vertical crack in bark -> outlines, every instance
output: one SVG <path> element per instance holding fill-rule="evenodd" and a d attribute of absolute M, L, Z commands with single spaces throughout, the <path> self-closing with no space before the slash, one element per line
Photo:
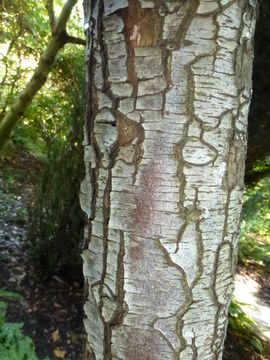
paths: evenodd
<path fill-rule="evenodd" d="M 153 1 L 155 5 L 159 10 L 160 14 L 161 12 L 164 17 L 165 14 L 165 17 L 167 13 L 168 15 L 169 10 L 167 4 L 163 2 L 165 1 L 160 0 L 153 0 Z"/>
<path fill-rule="evenodd" d="M 212 339 L 211 347 L 215 360 L 218 360 L 220 351 L 220 348 L 215 345 L 217 343 L 218 335 L 218 330 L 219 326 L 218 322 L 222 311 L 225 306 L 219 302 L 218 297 L 216 290 L 216 285 L 217 275 L 220 258 L 220 253 L 222 246 L 227 242 L 225 241 L 227 234 L 228 218 L 228 214 L 231 196 L 231 190 L 229 187 L 228 189 L 226 201 L 224 208 L 224 212 L 225 216 L 224 219 L 222 239 L 220 244 L 218 246 L 214 262 L 212 279 L 211 282 L 210 290 L 214 303 L 217 308 L 214 325 L 214 335 Z M 229 168 L 230 152 L 235 132 L 235 118 L 232 123 L 232 127 L 226 159 L 226 165 L 227 169 Z M 220 10 L 215 17 L 216 33 L 215 39 L 215 43 L 217 44 L 217 40 L 220 29 L 218 21 L 218 16 L 225 10 L 224 6 L 223 8 L 219 5 Z M 218 49 L 217 45 L 214 57 L 214 70 L 215 72 L 216 58 Z M 225 181 L 228 187 L 228 172 L 227 172 Z M 224 339 L 220 339 L 220 346 L 223 346 Z M 225 339 L 225 331 L 223 336 Z"/>
<path fill-rule="evenodd" d="M 182 318 L 185 313 L 187 312 L 193 301 L 192 292 L 192 290 L 188 285 L 186 274 L 184 270 L 178 265 L 174 262 L 173 262 L 169 253 L 159 240 L 161 239 L 157 239 L 156 241 L 156 245 L 162 252 L 169 266 L 175 267 L 181 274 L 182 276 L 182 281 L 183 283 L 186 296 L 184 304 L 178 309 L 176 313 L 177 319 L 176 329 L 176 333 L 179 338 L 181 345 L 181 349 L 178 351 L 174 351 L 176 357 L 178 357 L 181 350 L 182 349 L 186 347 L 186 341 L 184 337 L 182 335 L 182 331 L 181 331 L 183 324 Z M 157 321 L 158 319 L 154 320 Z"/>
<path fill-rule="evenodd" d="M 90 179 L 92 186 L 92 193 L 90 217 L 87 221 L 88 233 L 88 240 L 84 245 L 87 250 L 92 236 L 92 221 L 95 217 L 96 211 L 96 199 L 98 195 L 98 182 L 97 182 L 100 163 L 100 154 L 94 134 L 94 120 L 96 116 L 98 107 L 97 103 L 96 90 L 94 83 L 90 80 L 94 78 L 96 63 L 94 55 L 94 31 L 96 19 L 94 19 L 91 15 L 89 19 L 91 22 L 86 31 L 87 44 L 86 53 L 86 62 L 87 80 L 87 104 L 85 114 L 85 141 L 84 145 L 93 145 L 96 156 L 96 165 L 94 169 L 89 165 L 88 170 L 90 173 Z M 96 360 L 96 357 L 89 345 L 88 338 L 85 339 L 84 360 Z M 91 286 L 85 278 L 84 300 L 85 304 L 89 295 L 89 289 Z M 91 12 L 94 10 L 91 7 Z"/>
<path fill-rule="evenodd" d="M 229 209 L 232 191 L 237 187 L 238 187 L 240 191 L 244 188 L 242 183 L 244 175 L 244 161 L 237 159 L 237 153 L 238 151 L 236 139 L 240 135 L 239 131 L 236 127 L 236 122 L 240 117 L 240 115 L 243 105 L 249 103 L 250 99 L 250 93 L 247 98 L 244 102 L 241 98 L 245 89 L 245 85 L 241 82 L 246 80 L 249 87 L 252 79 L 250 74 L 246 75 L 242 71 L 246 49 L 241 41 L 245 26 L 245 17 L 246 13 L 251 11 L 250 17 L 256 17 L 256 10 L 252 9 L 247 3 L 242 6 L 242 22 L 237 34 L 238 42 L 243 46 L 238 46 L 234 53 L 234 67 L 237 90 L 237 101 L 238 105 L 235 116 L 233 116 L 232 131 L 229 143 L 229 148 L 227 156 L 227 171 L 226 186 L 228 190 L 227 199 L 225 207 L 225 216 L 222 241 L 218 249 L 214 270 L 213 279 L 213 286 L 212 286 L 215 302 L 218 308 L 215 321 L 215 326 L 214 337 L 211 345 L 215 358 L 218 360 L 221 353 L 226 333 L 227 320 L 224 325 L 225 328 L 221 336 L 218 335 L 219 323 L 218 324 L 222 311 L 227 313 L 231 295 L 225 304 L 221 304 L 218 299 L 215 289 L 216 285 L 218 264 L 220 261 L 219 256 L 221 247 L 227 244 L 230 248 L 230 271 L 232 278 L 235 268 L 235 262 L 236 254 L 232 244 L 233 238 L 231 238 L 231 241 L 226 240 L 227 236 Z M 239 150 L 243 157 L 246 153 L 246 147 L 245 132 L 243 135 L 244 141 L 242 144 L 242 150 Z M 235 178 L 232 182 L 231 180 L 235 173 Z M 250 22 L 254 24 L 254 19 Z M 234 153 L 234 157 L 230 155 Z M 240 178 L 240 184 L 238 178 Z"/>
<path fill-rule="evenodd" d="M 164 320 L 164 319 L 166 320 L 167 318 L 163 318 L 159 317 L 159 318 L 154 319 L 151 324 L 150 326 L 153 330 L 154 331 L 158 333 L 159 335 L 166 343 L 172 351 L 173 353 L 175 349 L 174 348 L 172 344 L 168 339 L 161 331 L 156 328 L 155 327 L 156 322 L 160 320 Z"/>
<path fill-rule="evenodd" d="M 122 323 L 124 317 L 127 312 L 127 305 L 124 301 L 124 263 L 125 249 L 124 232 L 120 230 L 120 249 L 118 254 L 117 263 L 116 287 L 116 291 L 115 298 L 116 296 L 117 307 L 109 324 L 111 328 L 118 325 Z"/>
<path fill-rule="evenodd" d="M 197 257 L 196 261 L 197 265 L 197 273 L 195 278 L 191 285 L 191 288 L 193 288 L 202 274 L 203 270 L 202 264 L 203 254 L 203 244 L 202 233 L 200 227 L 200 218 L 201 212 L 198 207 L 198 190 L 196 187 L 195 192 L 194 206 L 196 210 L 195 215 L 195 225 L 197 237 Z"/>
<path fill-rule="evenodd" d="M 100 300 L 98 306 L 98 310 L 104 326 L 104 359 L 107 360 L 111 359 L 111 331 L 109 323 L 106 322 L 103 316 L 102 311 L 104 304 L 104 298 L 106 295 L 104 292 L 104 282 L 107 270 L 108 242 L 108 227 L 110 216 L 110 198 L 112 174 L 112 170 L 118 150 L 116 145 L 114 145 L 109 154 L 109 164 L 107 170 L 108 176 L 104 191 L 103 200 L 103 269 L 102 271 L 99 289 L 99 296 Z M 108 81 L 108 67 L 107 69 L 108 58 L 105 44 L 103 40 L 103 25 L 102 20 L 104 9 L 104 4 L 102 0 L 100 0 L 98 7 L 97 30 L 98 36 L 98 41 L 100 48 L 100 52 L 102 63 L 103 85 L 102 90 L 112 101 L 113 108 L 112 109 L 114 113 L 118 105 L 118 104 L 111 92 Z M 95 110 L 95 112 L 92 117 L 91 128 L 92 141 L 94 144 L 99 160 L 96 168 L 92 175 L 94 186 L 93 188 L 98 192 L 98 188 L 99 170 L 102 166 L 101 159 L 104 154 L 102 155 L 101 151 L 96 143 L 94 129 L 94 120 L 97 114 L 98 107 L 97 102 L 95 105 L 92 100 L 91 104 L 92 104 L 91 108 Z M 96 88 L 94 83 L 91 85 L 92 89 Z M 91 74 L 91 79 L 94 79 L 94 73 Z M 93 48 L 92 49 L 92 58 L 94 53 Z M 96 198 L 97 194 L 95 194 L 94 199 Z M 91 70 L 94 71 L 94 66 Z M 105 126 L 111 126 L 110 124 Z"/>
<path fill-rule="evenodd" d="M 112 103 L 112 113 L 115 113 L 119 104 L 119 103 L 118 99 L 116 99 L 111 90 L 109 80 L 108 59 L 109 59 L 107 51 L 107 47 L 103 37 L 104 26 L 103 25 L 104 4 L 104 0 L 100 0 L 99 5 L 98 21 L 97 25 L 98 33 L 98 41 L 100 48 L 100 52 L 102 63 L 102 72 L 104 81 L 102 89 L 103 92 L 108 96 Z"/>
<path fill-rule="evenodd" d="M 108 225 L 110 217 L 110 197 L 111 185 L 112 175 L 111 170 L 113 165 L 111 160 L 109 167 L 107 183 L 104 191 L 103 208 L 103 270 L 101 279 L 100 292 L 99 290 L 100 297 L 99 312 L 104 324 L 104 360 L 111 360 L 111 330 L 109 324 L 105 320 L 102 314 L 103 303 L 105 295 L 104 292 L 104 282 L 107 270 L 108 243 Z"/>
<path fill-rule="evenodd" d="M 178 168 L 177 173 L 179 180 L 179 215 L 186 219 L 177 236 L 176 248 L 175 252 L 178 252 L 179 248 L 179 244 L 188 225 L 187 217 L 188 211 L 184 206 L 186 179 L 184 173 L 184 159 L 182 153 L 183 148 L 186 142 L 188 135 L 188 130 L 190 122 L 193 120 L 194 114 L 194 82 L 192 74 L 190 71 L 190 67 L 188 67 L 187 72 L 189 88 L 186 97 L 186 113 L 188 116 L 188 121 L 184 124 L 182 140 L 180 142 L 175 148 L 174 154 L 178 162 Z M 184 279 L 185 289 L 188 295 L 184 304 L 177 314 L 178 322 L 176 331 L 181 343 L 181 349 L 175 354 L 179 358 L 180 351 L 188 346 L 182 333 L 183 325 L 183 315 L 187 312 L 193 301 L 192 291 L 192 287 L 189 287 L 187 281 L 186 274 L 183 269 L 179 267 Z M 199 2 L 193 2 L 185 5 L 186 13 L 176 35 L 176 39 L 175 48 L 179 47 L 184 38 L 190 23 L 196 12 Z M 171 77 L 171 72 L 168 61 L 171 55 L 167 55 L 167 69 L 165 73 L 167 76 L 167 91 L 172 82 Z M 172 45 L 171 50 L 174 48 Z"/>
<path fill-rule="evenodd" d="M 200 0 L 194 0 L 190 1 L 186 1 L 183 3 L 178 11 L 181 10 L 181 11 L 184 15 L 180 25 L 177 31 L 176 30 L 175 38 L 177 39 L 175 43 L 176 49 L 179 49 L 182 42 L 185 41 L 186 34 L 192 21 L 193 20 L 198 8 L 199 4 L 200 4 Z"/>
<path fill-rule="evenodd" d="M 124 29 L 123 33 L 124 35 L 127 53 L 126 66 L 128 77 L 128 81 L 133 85 L 133 89 L 134 103 L 137 96 L 137 87 L 138 89 L 137 83 L 138 83 L 135 70 L 134 63 L 135 55 L 134 48 L 136 45 L 136 40 L 131 40 L 134 29 L 133 30 L 134 22 L 138 27 L 139 19 L 132 18 L 132 11 L 130 10 L 130 6 L 135 6 L 133 1 L 129 0 L 129 7 L 127 8 L 121 9 L 117 11 L 117 15 L 123 20 L 124 25 Z M 139 6 L 139 2 L 135 0 L 136 6 Z M 137 24 L 135 23 L 137 19 Z"/>
<path fill-rule="evenodd" d="M 189 90 L 186 99 L 186 113 L 189 114 L 189 118 L 183 129 L 183 137 L 180 143 L 175 148 L 174 154 L 178 162 L 178 169 L 177 171 L 180 184 L 179 189 L 179 215 L 185 217 L 186 219 L 188 211 L 184 206 L 184 191 L 186 182 L 183 170 L 184 164 L 182 153 L 182 150 L 185 144 L 188 134 L 188 128 L 193 116 L 194 112 L 193 97 L 194 99 L 194 83 L 192 74 L 189 72 L 190 66 L 188 69 L 189 78 L 188 82 L 189 86 Z M 166 54 L 163 58 L 164 64 L 164 75 L 166 79 L 167 85 L 163 95 L 162 116 L 165 114 L 166 97 L 166 92 L 171 88 L 172 84 L 170 63 L 171 61 L 171 53 L 173 49 L 179 47 L 184 38 L 187 31 L 188 27 L 196 12 L 199 2 L 197 1 L 184 4 L 183 6 L 185 15 L 182 20 L 175 37 L 174 44 L 167 45 Z M 180 320 L 188 310 L 193 301 L 192 294 L 192 288 L 195 284 L 195 280 L 190 288 L 188 285 L 186 272 L 179 266 L 172 261 L 170 255 L 160 241 L 157 243 L 164 254 L 169 265 L 174 266 L 179 270 L 182 275 L 184 287 L 187 295 L 184 305 L 176 312 L 178 321 L 176 332 L 180 340 L 182 349 L 186 347 L 186 342 L 182 334 L 181 329 L 184 323 Z M 186 220 L 179 232 L 177 238 L 175 253 L 177 253 L 179 249 L 179 243 L 190 221 Z M 201 237 L 198 224 L 196 224 L 196 230 L 200 238 L 198 248 L 201 248 Z M 196 276 L 200 276 L 201 270 L 201 263 L 199 266 L 199 272 Z M 180 350 L 175 353 L 175 358 L 179 357 Z M 202 262 L 200 256 L 197 259 L 198 263 Z M 196 346 L 193 352 L 196 353 Z"/>
<path fill-rule="evenodd" d="M 93 144 L 96 153 L 97 165 L 93 170 L 91 166 L 89 168 L 91 182 L 93 191 L 91 205 L 91 213 L 90 218 L 88 221 L 88 228 L 89 234 L 88 238 L 90 242 L 91 236 L 91 220 L 93 220 L 95 216 L 96 200 L 98 192 L 97 181 L 100 155 L 99 152 L 94 135 L 93 128 L 94 130 L 94 120 L 96 116 L 98 107 L 97 103 L 96 90 L 94 84 L 90 81 L 94 76 L 96 65 L 96 61 L 94 57 L 93 35 L 94 27 L 94 21 L 91 17 L 92 23 L 86 32 L 86 36 L 88 40 L 88 44 L 90 41 L 90 49 L 87 49 L 87 53 L 89 50 L 89 59 L 86 60 L 87 66 L 86 68 L 88 81 L 87 84 L 87 93 L 86 95 L 88 99 L 85 114 L 85 135 L 87 140 L 88 140 L 86 145 L 90 145 Z M 86 249 L 88 246 L 87 242 L 85 245 Z"/>

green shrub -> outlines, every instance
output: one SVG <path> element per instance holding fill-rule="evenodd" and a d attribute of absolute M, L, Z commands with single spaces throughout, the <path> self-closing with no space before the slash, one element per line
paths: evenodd
<path fill-rule="evenodd" d="M 233 296 L 229 309 L 229 326 L 231 330 L 235 332 L 239 336 L 247 343 L 248 343 L 258 352 L 262 355 L 263 349 L 262 343 L 258 334 L 256 323 L 249 317 L 246 314 L 240 307 L 241 304 L 236 301 Z"/>
<path fill-rule="evenodd" d="M 0 360 L 38 360 L 36 355 L 34 346 L 33 342 L 29 337 L 24 335 L 22 331 L 23 323 L 14 323 L 6 322 L 5 316 L 8 306 L 6 302 L 0 300 Z M 11 300 L 21 300 L 21 295 L 11 292 L 0 289 L 0 298 L 3 298 Z"/>
<path fill-rule="evenodd" d="M 259 266 L 265 266 L 270 265 L 270 243 L 265 241 L 260 241 L 260 237 L 255 233 L 248 233 L 240 237 L 239 250 L 239 260 L 243 265 L 248 266 L 250 262 Z"/>
<path fill-rule="evenodd" d="M 79 205 L 78 194 L 83 170 L 81 150 L 73 144 L 56 143 L 53 145 L 49 155 L 49 160 L 42 171 L 40 181 L 36 187 L 34 203 L 29 210 L 29 214 L 30 220 L 27 237 L 28 248 L 30 256 L 35 263 L 39 264 L 50 273 L 57 273 L 65 267 L 78 264 L 80 260 L 80 245 L 82 237 L 82 233 L 84 217 Z"/>
<path fill-rule="evenodd" d="M 270 231 L 270 176 L 264 178 L 260 181 L 253 187 L 247 188 L 245 192 L 244 199 L 242 215 L 242 234 L 243 234 L 249 231 L 258 233 L 261 236 L 265 236 L 269 235 Z"/>
<path fill-rule="evenodd" d="M 22 300 L 22 296 L 20 294 L 13 292 L 1 289 L 0 290 L 0 298 L 4 299 L 13 300 Z M 1 312 L 0 315 L 1 317 Z"/>
<path fill-rule="evenodd" d="M 251 262 L 260 266 L 270 265 L 270 236 L 269 238 L 270 229 L 270 177 L 265 177 L 253 187 L 247 188 L 245 193 L 242 214 L 241 233 L 239 247 L 239 259 L 242 264 L 246 266 Z"/>
<path fill-rule="evenodd" d="M 66 86 L 65 91 L 68 103 L 65 110 L 63 107 L 61 134 L 54 137 L 52 141 L 47 143 L 48 147 L 47 160 L 43 163 L 43 167 L 38 175 L 33 204 L 29 208 L 29 224 L 27 234 L 27 248 L 31 259 L 49 273 L 56 273 L 81 263 L 80 256 L 84 216 L 79 203 L 79 196 L 80 182 L 84 174 L 84 169 L 82 141 L 82 136 L 84 105 L 84 67 L 79 67 L 75 85 L 71 84 Z"/>

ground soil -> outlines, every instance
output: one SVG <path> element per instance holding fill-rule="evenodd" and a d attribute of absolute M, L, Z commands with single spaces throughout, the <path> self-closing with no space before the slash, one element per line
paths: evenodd
<path fill-rule="evenodd" d="M 9 322 L 24 322 L 23 332 L 33 339 L 39 359 L 44 359 L 47 355 L 51 360 L 65 357 L 69 359 L 79 360 L 82 352 L 83 328 L 82 320 L 83 316 L 82 305 L 83 301 L 82 296 L 82 284 L 77 281 L 72 282 L 60 277 L 56 277 L 49 279 L 45 277 L 29 264 L 25 263 L 20 263 L 20 267 L 24 267 L 25 275 L 20 284 L 10 281 L 10 273 L 9 268 L 17 264 L 10 264 L 8 260 L 2 261 L 0 275 L 0 287 L 9 290 L 15 291 L 21 294 L 24 300 L 22 302 L 14 301 L 9 303 L 8 312 L 6 317 Z"/>
<path fill-rule="evenodd" d="M 33 185 L 30 174 L 39 171 L 40 164 L 33 158 L 25 154 L 21 154 L 17 156 L 0 162 L 0 190 L 2 190 L 2 199 L 0 199 L 0 206 L 2 201 L 12 215 L 10 219 L 0 219 L 0 289 L 10 290 L 20 293 L 23 297 L 23 301 L 10 301 L 7 316 L 7 321 L 24 323 L 23 332 L 33 339 L 38 357 L 43 360 L 46 355 L 52 360 L 61 358 L 77 360 L 81 359 L 84 333 L 82 320 L 83 316 L 83 281 L 81 271 L 77 269 L 51 277 L 45 276 L 39 267 L 29 262 L 24 251 L 23 241 L 25 236 L 26 224 L 17 224 L 12 219 L 19 207 L 26 207 L 31 200 Z M 270 360 L 270 348 L 264 343 L 265 355 L 258 354 L 250 345 L 243 341 L 241 337 L 229 330 L 225 345 L 223 360 Z M 14 192 L 10 191 L 2 176 L 4 167 L 9 167 L 21 174 Z M 256 271 L 249 274 L 263 284 L 260 296 L 270 298 L 270 279 L 263 273 Z"/>
<path fill-rule="evenodd" d="M 256 310 L 259 314 L 263 313 L 260 307 L 260 303 L 270 308 L 270 266 L 260 266 L 254 262 L 254 264 L 251 260 L 247 269 L 243 264 L 239 264 L 237 271 L 236 278 L 240 278 L 242 282 L 241 288 L 245 294 L 245 303 L 249 303 L 248 298 L 249 292 L 248 285 L 251 279 L 256 285 L 257 290 L 256 292 L 257 306 Z M 263 317 L 263 323 L 259 322 L 260 318 L 258 315 L 256 324 L 257 324 L 256 334 L 257 332 L 261 332 L 261 341 L 263 346 L 263 355 L 256 353 L 252 347 L 243 340 L 241 334 L 233 333 L 229 328 L 225 344 L 224 360 L 239 360 L 243 359 L 258 360 L 270 360 L 270 346 L 269 337 L 265 337 L 262 333 L 265 328 L 264 323 L 268 320 Z M 243 310 L 245 311 L 245 306 L 243 306 Z M 270 328 L 270 324 L 268 324 L 268 329 Z"/>
<path fill-rule="evenodd" d="M 52 360 L 61 358 L 79 360 L 82 354 L 83 334 L 83 280 L 81 268 L 71 268 L 64 272 L 53 276 L 46 275 L 43 270 L 39 268 L 38 264 L 33 264 L 29 261 L 25 252 L 24 242 L 27 224 L 17 214 L 31 205 L 35 178 L 42 166 L 38 160 L 24 152 L 18 152 L 9 156 L 0 162 L 0 207 L 2 218 L 0 218 L 0 289 L 17 292 L 22 295 L 24 301 L 8 301 L 7 321 L 24 323 L 23 330 L 26 335 L 30 336 L 35 345 L 37 355 L 39 359 L 43 359 L 47 356 Z"/>

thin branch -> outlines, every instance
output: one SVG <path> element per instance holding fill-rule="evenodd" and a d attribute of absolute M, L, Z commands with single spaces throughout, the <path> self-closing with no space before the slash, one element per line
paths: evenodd
<path fill-rule="evenodd" d="M 50 25 L 51 31 L 53 33 L 55 25 L 55 16 L 54 9 L 53 0 L 47 0 L 46 3 L 46 8 L 48 13 Z"/>
<path fill-rule="evenodd" d="M 4 62 L 5 66 L 6 69 L 5 74 L 0 84 L 2 85 L 4 84 L 8 74 L 8 69 L 7 60 L 8 56 L 10 53 L 16 41 L 14 40 L 17 39 L 21 36 L 22 32 L 22 28 L 20 23 L 19 22 L 19 26 L 20 28 L 18 34 L 16 35 L 16 39 L 15 37 L 11 40 L 5 55 L 4 55 L 0 61 L 0 62 Z"/>
<path fill-rule="evenodd" d="M 1 59 L 0 62 L 1 63 L 3 63 L 5 67 L 5 72 L 3 77 L 0 83 L 0 85 L 4 85 L 7 78 L 8 71 L 8 67 L 6 58 L 5 57 Z"/>
<path fill-rule="evenodd" d="M 68 0 L 63 7 L 60 15 L 55 24 L 54 31 L 55 34 L 59 34 L 65 31 L 67 22 L 70 16 L 72 10 L 77 1 L 78 0 Z"/>
<path fill-rule="evenodd" d="M 18 66 L 16 70 L 16 74 L 14 78 L 12 83 L 8 84 L 4 84 L 7 85 L 9 85 L 11 87 L 8 94 L 5 99 L 5 101 L 2 107 L 0 115 L 0 119 L 4 118 L 5 114 L 6 114 L 6 110 L 8 106 L 9 98 L 12 97 L 14 89 L 17 84 L 17 82 L 20 78 L 21 70 L 21 58 L 19 58 L 20 60 L 20 66 Z"/>
<path fill-rule="evenodd" d="M 74 44 L 81 45 L 85 46 L 86 45 L 86 41 L 84 39 L 68 35 L 66 37 L 65 43 L 69 43 Z"/>

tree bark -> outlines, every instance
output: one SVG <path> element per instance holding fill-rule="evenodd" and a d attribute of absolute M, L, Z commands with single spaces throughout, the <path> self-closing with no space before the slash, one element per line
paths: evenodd
<path fill-rule="evenodd" d="M 235 270 L 246 150 L 247 117 L 251 94 L 251 81 L 253 48 L 252 44 L 256 14 L 255 1 L 230 0 L 154 1 L 143 0 L 93 1 L 85 0 L 85 25 L 87 38 L 86 61 L 87 67 L 88 101 L 84 142 L 86 174 L 81 186 L 80 201 L 88 219 L 85 235 L 86 245 L 82 255 L 86 287 L 85 316 L 84 322 L 87 335 L 85 359 L 169 360 L 221 359 L 227 324 L 227 313 L 233 288 L 233 275 Z"/>

